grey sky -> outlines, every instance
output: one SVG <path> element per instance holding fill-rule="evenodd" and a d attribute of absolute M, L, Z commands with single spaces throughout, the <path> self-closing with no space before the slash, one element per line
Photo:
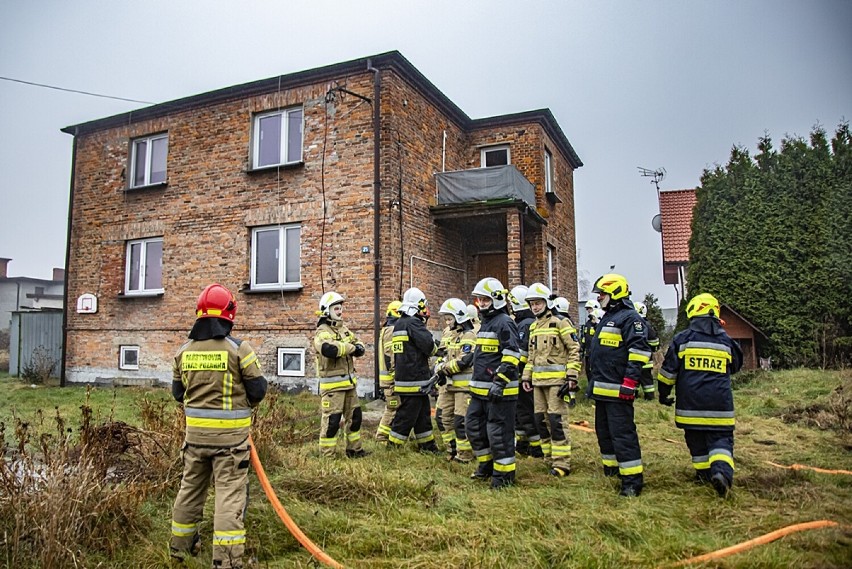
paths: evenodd
<path fill-rule="evenodd" d="M 638 174 L 637 166 L 667 169 L 661 189 L 695 188 L 703 169 L 726 161 L 734 143 L 754 150 L 758 138 L 767 132 L 777 144 L 786 134 L 806 136 L 817 122 L 831 133 L 841 120 L 852 118 L 852 2 L 841 0 L 773 0 L 685 2 L 679 0 L 534 2 L 502 1 L 287 1 L 150 1 L 135 3 L 84 0 L 15 2 L 0 0 L 0 76 L 159 103 L 224 87 L 397 49 L 473 119 L 549 107 L 584 163 L 574 176 L 580 272 L 593 279 L 613 265 L 628 278 L 636 298 L 653 291 L 665 306 L 675 305 L 674 290 L 662 283 L 660 239 L 649 223 L 658 208 L 653 184 Z M 0 81 L 0 257 L 13 258 L 9 275 L 50 278 L 51 268 L 64 266 L 72 137 L 59 132 L 59 128 L 145 106 Z"/>

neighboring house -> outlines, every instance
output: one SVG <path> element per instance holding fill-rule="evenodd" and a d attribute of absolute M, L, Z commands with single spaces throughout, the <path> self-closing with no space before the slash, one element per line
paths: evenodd
<path fill-rule="evenodd" d="M 53 268 L 53 279 L 51 280 L 28 277 L 8 277 L 8 264 L 13 259 L 5 258 L 0 258 L 0 331 L 10 332 L 13 312 L 23 310 L 62 309 L 64 305 L 64 269 Z"/>
<path fill-rule="evenodd" d="M 369 347 L 367 356 L 358 360 L 359 393 L 372 393 L 376 367 L 372 349 L 388 303 L 413 284 L 426 292 L 433 314 L 447 296 L 467 298 L 480 277 L 497 276 L 508 287 L 541 279 L 569 298 L 577 298 L 573 171 L 583 164 L 548 109 L 472 120 L 396 51 L 384 54 L 222 89 L 62 129 L 74 136 L 69 245 L 65 372 L 68 381 L 136 377 L 170 381 L 173 356 L 193 324 L 196 298 L 206 284 L 218 281 L 235 292 L 239 306 L 233 335 L 253 343 L 268 377 L 294 387 L 316 387 L 312 340 L 318 300 L 324 291 L 335 290 L 346 296 L 344 319 Z M 430 328 L 440 327 L 437 316 L 429 322 Z"/>
<path fill-rule="evenodd" d="M 736 340 L 739 344 L 743 354 L 743 369 L 755 369 L 759 366 L 758 349 L 760 345 L 768 341 L 767 337 L 762 331 L 749 321 L 726 304 L 721 304 L 721 318 L 724 323 L 725 330 L 732 339 Z"/>
<path fill-rule="evenodd" d="M 677 296 L 678 307 L 681 300 L 687 297 L 687 291 L 689 255 L 689 240 L 691 236 L 691 225 L 696 198 L 695 189 L 662 191 L 658 193 L 661 222 L 663 270 L 663 276 L 665 284 L 675 285 Z"/>

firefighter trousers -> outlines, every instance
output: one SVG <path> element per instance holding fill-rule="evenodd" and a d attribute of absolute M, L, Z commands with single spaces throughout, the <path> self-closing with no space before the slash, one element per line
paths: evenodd
<path fill-rule="evenodd" d="M 399 395 L 395 394 L 393 387 L 383 388 L 383 392 L 385 400 L 385 408 L 376 433 L 376 440 L 380 442 L 387 442 L 391 429 L 391 425 L 400 403 L 400 399 Z"/>
<path fill-rule="evenodd" d="M 466 391 L 450 391 L 444 385 L 439 391 L 439 395 L 436 404 L 436 423 L 441 434 L 447 452 L 453 454 L 451 449 L 455 447 L 455 454 L 459 461 L 470 461 L 473 457 L 465 426 L 465 417 L 469 404 L 470 394 Z"/>
<path fill-rule="evenodd" d="M 622 489 L 632 488 L 640 493 L 643 485 L 643 469 L 640 446 L 634 418 L 634 409 L 632 403 L 603 401 L 599 400 L 595 402 L 595 429 L 601 454 L 605 474 L 610 475 L 618 474 L 621 478 Z"/>
<path fill-rule="evenodd" d="M 557 395 L 561 386 L 557 385 L 550 386 L 534 386 L 534 397 L 536 425 L 541 438 L 541 443 L 544 454 L 552 467 L 570 471 L 571 447 L 568 431 L 568 407 L 563 398 Z"/>
<path fill-rule="evenodd" d="M 476 477 L 481 478 L 491 477 L 492 489 L 514 484 L 516 471 L 514 440 L 516 405 L 516 400 L 501 399 L 493 402 L 475 396 L 471 398 L 465 422 L 468 435 L 474 455 L 478 463 Z"/>
<path fill-rule="evenodd" d="M 541 440 L 538 428 L 537 430 L 534 407 L 534 391 L 526 392 L 521 385 L 519 389 L 516 411 L 516 423 L 515 427 L 516 451 L 523 454 L 540 457 L 542 456 L 535 448 L 541 448 Z"/>
<path fill-rule="evenodd" d="M 362 421 L 362 412 L 355 387 L 341 391 L 335 391 L 323 394 L 321 398 L 321 409 L 322 413 L 319 444 L 322 455 L 328 457 L 335 456 L 338 432 L 340 428 L 341 420 L 344 420 L 344 434 L 346 438 L 346 450 L 356 452 L 361 450 L 360 430 Z"/>
<path fill-rule="evenodd" d="M 248 498 L 248 475 L 250 454 L 248 442 L 232 448 L 217 448 L 192 446 L 185 443 L 182 450 L 183 474 L 179 490 L 174 504 L 170 545 L 170 551 L 174 557 L 182 557 L 189 553 L 196 554 L 192 549 L 198 539 L 198 525 L 202 518 L 204 506 L 211 481 L 214 485 L 213 566 L 224 568 L 241 568 L 246 539 L 244 519 Z"/>
<path fill-rule="evenodd" d="M 400 396 L 400 405 L 393 419 L 389 436 L 389 442 L 402 446 L 408 439 L 413 429 L 415 441 L 422 450 L 437 451 L 432 430 L 431 413 L 431 406 L 428 394 L 406 394 Z"/>
<path fill-rule="evenodd" d="M 733 481 L 734 467 L 733 450 L 734 440 L 733 431 L 721 431 L 690 429 L 684 429 L 685 440 L 690 452 L 698 481 L 708 482 L 714 474 L 721 473 L 730 485 Z"/>

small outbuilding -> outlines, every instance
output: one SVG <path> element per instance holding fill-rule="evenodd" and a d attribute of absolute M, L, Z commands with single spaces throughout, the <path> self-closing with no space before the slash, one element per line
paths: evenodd
<path fill-rule="evenodd" d="M 721 304 L 721 318 L 724 322 L 724 327 L 729 336 L 738 342 L 743 353 L 743 369 L 755 369 L 759 366 L 758 351 L 758 344 L 767 341 L 767 337 L 760 329 L 734 310 L 729 305 Z"/>

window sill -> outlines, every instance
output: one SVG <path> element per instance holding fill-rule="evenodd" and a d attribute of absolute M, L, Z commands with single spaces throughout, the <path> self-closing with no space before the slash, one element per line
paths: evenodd
<path fill-rule="evenodd" d="M 117 295 L 119 299 L 151 298 L 162 297 L 164 296 L 164 290 L 159 292 L 128 293 L 122 292 Z"/>
<path fill-rule="evenodd" d="M 127 187 L 125 191 L 128 192 L 132 192 L 149 190 L 162 189 L 166 188 L 168 185 L 168 181 L 163 181 L 165 182 L 160 182 L 141 186 L 137 186 Z"/>
<path fill-rule="evenodd" d="M 272 288 L 252 289 L 249 284 L 244 284 L 238 291 L 245 294 L 279 294 L 283 292 L 298 292 L 303 290 L 304 286 L 300 283 L 295 283 L 293 284 L 287 284 Z"/>
<path fill-rule="evenodd" d="M 303 160 L 298 162 L 295 162 L 283 164 L 272 165 L 246 169 L 245 174 L 258 174 L 264 172 L 282 170 L 289 170 L 298 169 L 304 167 L 305 163 Z"/>

